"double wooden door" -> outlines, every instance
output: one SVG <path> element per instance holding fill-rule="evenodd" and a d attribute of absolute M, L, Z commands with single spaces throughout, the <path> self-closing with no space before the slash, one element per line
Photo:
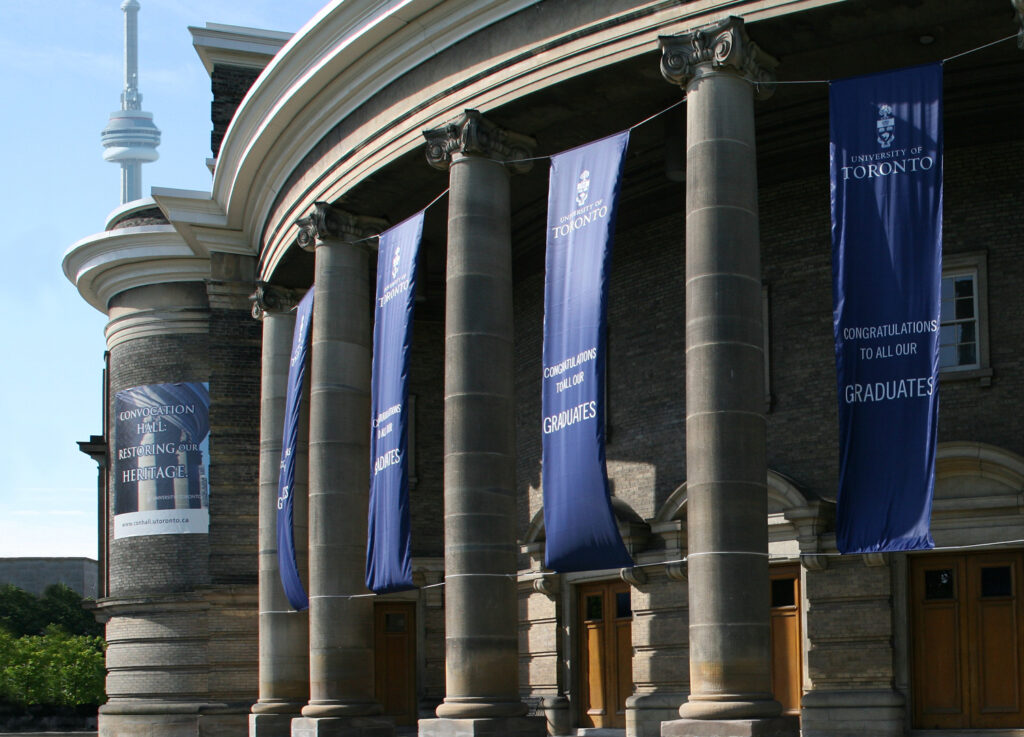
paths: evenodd
<path fill-rule="evenodd" d="M 608 728 L 625 728 L 625 701 L 633 692 L 630 588 L 627 583 L 617 582 L 581 585 L 578 590 L 578 618 L 580 678 L 580 702 L 579 723 L 581 727 Z"/>
<path fill-rule="evenodd" d="M 914 718 L 916 727 L 925 729 L 1024 728 L 1024 698 L 1022 672 L 1024 633 L 1021 613 L 1022 553 L 1017 551 L 959 555 L 929 555 L 909 559 L 911 601 Z"/>

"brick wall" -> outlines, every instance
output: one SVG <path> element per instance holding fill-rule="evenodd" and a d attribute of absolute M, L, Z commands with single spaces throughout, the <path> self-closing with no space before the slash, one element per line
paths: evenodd
<path fill-rule="evenodd" d="M 218 156 L 225 132 L 242 100 L 261 72 L 257 69 L 224 64 L 216 64 L 211 75 L 211 87 L 213 98 L 211 105 L 211 119 L 213 126 L 211 137 L 211 149 L 214 159 Z"/>

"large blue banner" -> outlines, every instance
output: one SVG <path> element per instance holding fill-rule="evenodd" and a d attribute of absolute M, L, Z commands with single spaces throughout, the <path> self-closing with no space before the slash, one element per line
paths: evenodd
<path fill-rule="evenodd" d="M 633 566 L 619 533 L 611 506 L 605 459 L 605 339 L 608 280 L 618 192 L 629 132 L 624 132 L 551 157 L 546 257 L 542 400 L 542 427 L 543 449 L 542 477 L 545 531 L 545 565 L 557 573 Z"/>
<path fill-rule="evenodd" d="M 279 570 L 283 587 L 289 603 L 298 611 L 307 610 L 309 602 L 301 580 L 296 560 L 293 526 L 293 488 L 295 477 L 295 463 L 299 420 L 314 299 L 314 289 L 312 286 L 298 305 L 291 352 L 287 389 L 281 465 L 279 478 L 277 508 L 277 533 Z"/>
<path fill-rule="evenodd" d="M 366 573 L 366 586 L 377 594 L 412 588 L 408 456 L 409 391 L 408 380 L 418 253 L 422 234 L 424 213 L 422 211 L 380 235 L 379 240 L 371 389 L 371 461 Z"/>
<path fill-rule="evenodd" d="M 929 530 L 937 440 L 942 211 L 942 69 L 936 64 L 833 82 L 830 89 L 834 324 L 840 432 L 840 467 L 836 529 L 838 549 L 844 553 L 914 550 L 934 547 Z"/>

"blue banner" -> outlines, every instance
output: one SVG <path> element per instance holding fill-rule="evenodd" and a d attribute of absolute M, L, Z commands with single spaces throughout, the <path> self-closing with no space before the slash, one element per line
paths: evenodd
<path fill-rule="evenodd" d="M 291 352 L 287 387 L 285 416 L 277 502 L 277 534 L 279 571 L 286 596 L 292 607 L 299 611 L 307 609 L 309 602 L 299 574 L 296 558 L 293 527 L 293 488 L 295 477 L 295 463 L 301 402 L 304 382 L 314 299 L 314 288 L 311 287 L 298 305 Z"/>
<path fill-rule="evenodd" d="M 834 326 L 840 431 L 840 461 L 836 527 L 837 547 L 843 554 L 926 549 L 934 546 L 929 530 L 937 440 L 942 218 L 942 68 L 935 64 L 833 82 L 830 88 Z"/>
<path fill-rule="evenodd" d="M 380 235 L 379 240 L 371 389 L 371 450 L 370 495 L 367 541 L 366 586 L 377 594 L 412 588 L 408 456 L 409 390 L 408 381 L 417 265 L 424 215 L 422 211 Z"/>
<path fill-rule="evenodd" d="M 551 157 L 546 252 L 542 401 L 542 428 L 543 450 L 542 477 L 545 530 L 545 565 L 557 573 L 633 566 L 619 533 L 611 505 L 605 459 L 605 340 L 608 279 L 618 191 L 629 133 L 624 132 Z"/>

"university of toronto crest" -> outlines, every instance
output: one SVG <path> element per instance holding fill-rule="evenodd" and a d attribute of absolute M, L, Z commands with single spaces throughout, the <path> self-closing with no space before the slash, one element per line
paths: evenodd
<path fill-rule="evenodd" d="M 882 149 L 888 149 L 891 145 L 895 137 L 894 133 L 895 121 L 893 115 L 893 110 L 891 106 L 883 103 L 878 106 L 877 135 L 877 140 Z"/>
<path fill-rule="evenodd" d="M 576 188 L 576 203 L 578 207 L 584 205 L 588 197 L 590 182 L 590 174 L 589 170 L 584 170 L 579 177 Z"/>
<path fill-rule="evenodd" d="M 394 280 L 397 276 L 400 264 L 400 254 L 401 250 L 400 247 L 396 247 L 396 249 L 392 261 L 391 276 Z"/>

